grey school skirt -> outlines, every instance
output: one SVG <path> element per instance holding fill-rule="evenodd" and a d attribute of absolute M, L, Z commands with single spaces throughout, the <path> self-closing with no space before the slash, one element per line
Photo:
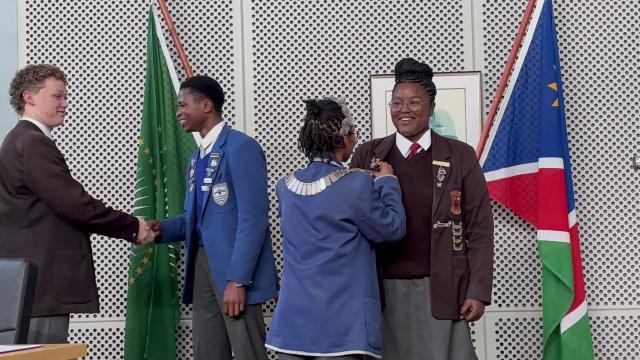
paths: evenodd
<path fill-rule="evenodd" d="M 438 320 L 431 315 L 430 278 L 420 279 L 384 279 L 385 301 L 385 308 L 383 314 L 383 333 L 384 337 L 383 350 L 383 360 L 473 360 L 477 359 L 471 340 L 469 326 L 466 320 Z"/>

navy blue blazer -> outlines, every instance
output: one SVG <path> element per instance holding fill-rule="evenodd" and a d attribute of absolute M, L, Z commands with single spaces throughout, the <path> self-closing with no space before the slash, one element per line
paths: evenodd
<path fill-rule="evenodd" d="M 246 284 L 246 304 L 257 304 L 273 298 L 275 294 L 277 278 L 269 230 L 268 215 L 269 208 L 268 199 L 266 161 L 262 148 L 254 139 L 225 125 L 209 154 L 212 183 L 211 190 L 205 199 L 201 211 L 201 231 L 204 247 L 215 283 L 222 294 L 229 281 Z M 185 304 L 191 303 L 193 296 L 193 275 L 196 251 L 199 245 L 196 230 L 197 217 L 196 212 L 195 167 L 199 154 L 198 149 L 192 156 L 187 174 L 187 192 L 185 198 L 184 215 L 162 221 L 163 235 L 156 242 L 167 242 L 186 241 L 186 263 L 183 300 Z"/>
<path fill-rule="evenodd" d="M 321 356 L 332 356 L 352 354 L 366 354 L 377 357 L 381 356 L 382 340 L 381 310 L 375 260 L 374 243 L 400 240 L 405 234 L 406 217 L 403 207 L 400 185 L 396 177 L 388 176 L 374 180 L 370 173 L 354 172 L 345 175 L 332 185 L 316 195 L 308 196 L 299 195 L 289 190 L 283 180 L 279 181 L 276 188 L 280 204 L 281 228 L 283 236 L 284 267 L 279 302 L 272 321 L 266 344 L 268 348 L 278 351 L 300 355 Z M 335 165 L 313 161 L 308 167 L 295 173 L 296 178 L 303 182 L 313 182 L 338 169 Z"/>

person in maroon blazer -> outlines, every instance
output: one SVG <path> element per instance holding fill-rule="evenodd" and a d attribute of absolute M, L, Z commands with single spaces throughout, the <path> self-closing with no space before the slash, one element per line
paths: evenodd
<path fill-rule="evenodd" d="M 389 105 L 391 117 L 397 132 L 384 138 L 371 140 L 358 147 L 351 163 L 352 167 L 368 169 L 372 161 L 383 160 L 392 165 L 400 183 L 407 220 L 405 239 L 385 247 L 379 247 L 376 252 L 384 296 L 383 329 L 383 359 L 388 360 L 422 359 L 455 360 L 476 359 L 470 336 L 468 322 L 476 321 L 482 316 L 485 306 L 491 302 L 493 266 L 493 219 L 485 179 L 473 149 L 465 143 L 438 135 L 429 128 L 429 119 L 434 112 L 436 91 L 430 66 L 409 58 L 397 63 L 395 69 L 396 82 Z"/>
<path fill-rule="evenodd" d="M 38 266 L 38 276 L 29 334 L 29 343 L 66 343 L 70 313 L 95 313 L 99 310 L 97 289 L 89 234 L 94 233 L 138 243 L 146 243 L 153 240 L 153 234 L 144 220 L 108 207 L 88 194 L 80 183 L 73 179 L 63 156 L 51 137 L 51 131 L 62 124 L 67 113 L 66 75 L 57 67 L 50 65 L 30 65 L 17 72 L 10 85 L 10 102 L 21 119 L 5 138 L 0 148 L 0 258 L 28 258 Z"/>

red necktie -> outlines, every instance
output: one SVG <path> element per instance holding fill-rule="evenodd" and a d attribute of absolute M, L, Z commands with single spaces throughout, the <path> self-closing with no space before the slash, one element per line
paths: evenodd
<path fill-rule="evenodd" d="M 407 156 L 407 159 L 410 160 L 416 155 L 421 147 L 418 143 L 413 143 L 410 147 L 409 152 Z"/>

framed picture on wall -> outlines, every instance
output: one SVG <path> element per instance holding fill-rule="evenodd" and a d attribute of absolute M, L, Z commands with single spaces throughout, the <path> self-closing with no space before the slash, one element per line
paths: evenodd
<path fill-rule="evenodd" d="M 481 72 L 434 73 L 433 81 L 437 89 L 435 113 L 430 119 L 430 127 L 440 135 L 461 140 L 475 148 L 480 138 L 482 124 L 481 113 Z M 393 75 L 370 75 L 372 131 L 373 139 L 386 136 L 395 132 L 395 128 L 392 122 L 388 105 L 392 97 L 392 91 L 395 83 Z"/>

